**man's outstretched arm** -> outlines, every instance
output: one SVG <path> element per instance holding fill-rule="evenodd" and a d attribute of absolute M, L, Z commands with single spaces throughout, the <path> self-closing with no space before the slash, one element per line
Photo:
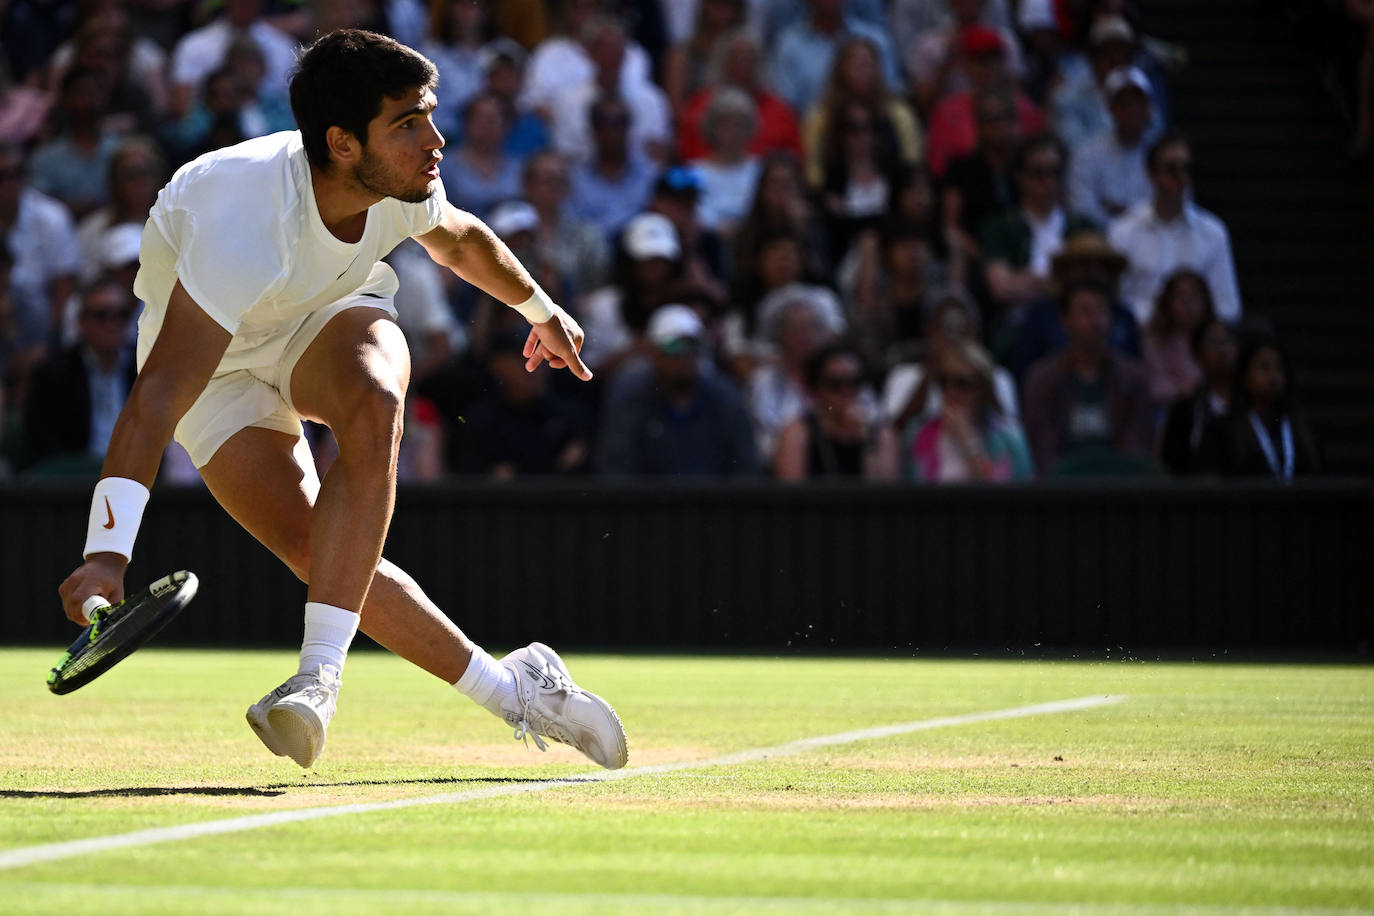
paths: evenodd
<path fill-rule="evenodd" d="M 203 390 L 231 340 L 231 334 L 206 314 L 190 297 L 178 281 L 173 290 L 161 330 L 119 416 L 111 436 L 97 490 L 100 514 L 110 520 L 99 528 L 111 528 L 105 538 L 123 537 L 130 547 L 142 509 L 141 501 L 129 512 L 114 510 L 122 492 L 143 490 L 143 499 L 156 476 L 163 451 L 171 439 L 176 425 Z M 59 590 L 67 617 L 83 626 L 87 621 L 81 607 L 86 598 L 99 593 L 113 603 L 123 598 L 123 576 L 129 560 L 127 554 L 111 550 L 87 551 L 85 562 L 62 583 Z M 116 487 L 112 494 L 101 497 L 104 488 Z"/>
<path fill-rule="evenodd" d="M 464 280 L 521 312 L 533 326 L 525 346 L 526 368 L 531 371 L 546 359 L 553 368 L 567 368 L 584 381 L 593 375 L 578 355 L 585 335 L 575 320 L 546 296 L 525 268 L 488 226 L 471 214 L 445 203 L 443 218 L 438 226 L 418 239 L 436 263 L 448 268 Z"/>

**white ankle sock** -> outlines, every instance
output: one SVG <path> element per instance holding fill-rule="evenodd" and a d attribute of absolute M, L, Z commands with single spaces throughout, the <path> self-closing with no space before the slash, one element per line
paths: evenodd
<path fill-rule="evenodd" d="M 314 672 L 320 665 L 332 665 L 341 673 L 347 651 L 358 629 L 360 614 L 348 610 L 317 602 L 307 602 L 305 606 L 305 626 L 298 673 Z"/>
<path fill-rule="evenodd" d="M 515 676 L 504 666 L 481 648 L 474 645 L 472 659 L 458 682 L 453 685 L 457 690 L 495 715 L 502 716 L 502 703 L 515 694 Z"/>

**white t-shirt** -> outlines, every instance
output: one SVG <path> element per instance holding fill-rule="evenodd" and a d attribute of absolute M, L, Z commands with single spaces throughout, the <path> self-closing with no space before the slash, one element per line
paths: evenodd
<path fill-rule="evenodd" d="M 429 200 L 411 205 L 389 197 L 369 208 L 364 233 L 357 243 L 342 242 L 327 230 L 317 209 L 309 167 L 298 130 L 276 133 L 208 153 L 181 167 L 158 196 L 143 234 L 135 292 L 147 305 L 139 322 L 139 364 L 145 359 L 161 326 L 171 292 L 177 280 L 206 313 L 234 336 L 216 372 L 271 364 L 273 355 L 263 349 L 284 348 L 287 338 L 310 313 L 359 289 L 368 279 L 377 263 L 406 238 L 425 234 L 440 223 L 445 196 L 440 182 Z"/>

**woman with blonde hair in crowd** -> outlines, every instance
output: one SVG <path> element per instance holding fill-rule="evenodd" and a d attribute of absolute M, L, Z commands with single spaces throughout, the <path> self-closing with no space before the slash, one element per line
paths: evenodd
<path fill-rule="evenodd" d="M 965 339 L 952 342 L 941 351 L 934 370 L 943 398 L 940 413 L 918 425 L 914 424 L 904 454 L 908 479 L 919 482 L 1001 482 L 1030 479 L 1032 472 L 1031 454 L 1021 427 L 1000 410 L 994 386 L 994 364 L 985 350 L 974 341 Z"/>

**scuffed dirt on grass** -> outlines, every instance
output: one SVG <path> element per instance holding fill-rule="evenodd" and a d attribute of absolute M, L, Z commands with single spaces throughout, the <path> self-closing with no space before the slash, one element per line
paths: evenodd
<path fill-rule="evenodd" d="M 1042 795 L 1022 796 L 973 794 L 955 795 L 886 793 L 836 797 L 784 786 L 770 792 L 751 792 L 746 795 L 713 794 L 666 798 L 659 796 L 641 798 L 570 796 L 563 800 L 568 805 L 630 811 L 665 810 L 719 810 L 726 809 L 763 811 L 886 810 L 932 811 L 945 810 L 1039 808 L 1069 807 L 1098 810 L 1107 809 L 1127 813 L 1158 810 L 1177 806 L 1177 800 L 1099 795 L 1078 797 Z"/>

